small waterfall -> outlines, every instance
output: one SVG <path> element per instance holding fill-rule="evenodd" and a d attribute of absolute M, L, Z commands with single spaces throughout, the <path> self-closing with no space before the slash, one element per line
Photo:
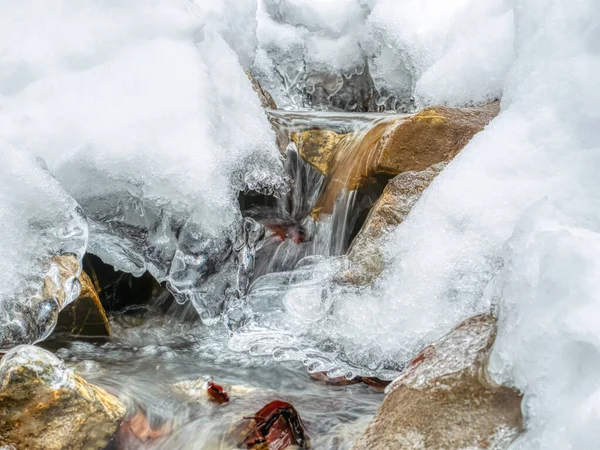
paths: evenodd
<path fill-rule="evenodd" d="M 377 174 L 376 170 L 386 137 L 404 115 L 395 115 L 370 113 L 290 112 L 270 110 L 270 120 L 277 131 L 280 147 L 285 148 L 287 173 L 292 182 L 292 188 L 286 196 L 278 199 L 261 196 L 244 196 L 242 203 L 243 214 L 262 223 L 267 231 L 263 246 L 257 253 L 253 279 L 269 273 L 292 270 L 302 258 L 315 255 L 326 256 L 338 256 L 345 253 L 372 205 L 381 193 L 389 178 L 384 175 Z"/>

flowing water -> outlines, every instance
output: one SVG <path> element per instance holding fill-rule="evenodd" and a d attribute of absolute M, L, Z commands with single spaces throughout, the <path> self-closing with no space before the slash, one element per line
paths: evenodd
<path fill-rule="evenodd" d="M 130 418 L 139 412 L 152 432 L 143 438 L 122 439 L 114 444 L 119 448 L 206 449 L 236 448 L 236 440 L 229 435 L 235 424 L 254 414 L 269 402 L 277 399 L 289 402 L 299 411 L 311 441 L 311 448 L 348 449 L 365 428 L 381 402 L 381 392 L 362 383 L 335 385 L 311 377 L 303 363 L 287 361 L 276 353 L 237 352 L 227 347 L 229 339 L 236 329 L 235 311 L 228 311 L 227 327 L 220 324 L 208 327 L 196 318 L 192 306 L 174 304 L 167 310 L 155 307 L 169 295 L 164 289 L 149 305 L 141 306 L 139 311 L 116 312 L 110 317 L 114 336 L 107 342 L 74 341 L 61 335 L 45 344 L 90 381 L 128 401 Z M 266 233 L 262 246 L 255 254 L 253 280 L 258 286 L 262 275 L 293 269 L 302 258 L 316 255 L 335 256 L 343 254 L 387 180 L 375 178 L 374 169 L 383 136 L 390 122 L 403 116 L 379 114 L 313 113 L 269 111 L 270 119 L 278 130 L 279 140 L 287 153 L 286 168 L 292 182 L 290 193 L 282 198 L 246 195 L 241 197 L 242 213 L 265 225 Z M 341 138 L 329 160 L 325 173 L 303 159 L 297 146 L 297 136 L 306 130 L 334 130 Z M 210 378 L 229 392 L 230 403 L 216 405 L 208 401 L 203 386 Z"/>

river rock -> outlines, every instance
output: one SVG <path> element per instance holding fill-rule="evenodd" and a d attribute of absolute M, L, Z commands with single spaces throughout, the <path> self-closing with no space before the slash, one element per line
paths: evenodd
<path fill-rule="evenodd" d="M 17 449 L 44 450 L 56 450 L 103 449 L 115 434 L 125 413 L 125 407 L 114 397 L 102 389 L 89 383 L 66 367 L 59 359 L 49 352 L 38 347 L 23 345 L 10 350 L 0 361 L 0 445 L 12 445 Z"/>
<path fill-rule="evenodd" d="M 301 132 L 295 132 L 291 134 L 291 139 L 296 146 L 301 157 L 320 172 L 325 175 L 329 173 L 339 142 L 345 135 L 329 130 L 314 129 Z"/>
<path fill-rule="evenodd" d="M 500 112 L 499 102 L 494 102 L 482 107 L 466 108 L 454 108 L 442 106 L 437 106 L 424 109 L 417 114 L 398 122 L 387 136 L 377 168 L 377 172 L 395 175 L 408 171 L 422 171 L 437 163 L 451 160 L 478 133 Z"/>
<path fill-rule="evenodd" d="M 262 106 L 266 109 L 277 109 L 276 103 L 270 93 L 265 89 L 262 86 L 250 72 L 245 72 L 250 81 L 253 89 L 258 95 Z"/>
<path fill-rule="evenodd" d="M 365 285 L 370 283 L 382 273 L 384 266 L 384 260 L 382 252 L 382 240 L 396 227 L 401 224 L 423 193 L 433 180 L 447 164 L 443 162 L 419 172 L 413 171 L 405 172 L 397 176 L 389 182 L 381 196 L 371 210 L 363 226 L 353 242 L 347 255 L 347 261 L 342 270 L 337 276 L 337 281 L 357 285 Z"/>
<path fill-rule="evenodd" d="M 341 135 L 329 130 L 309 130 L 295 135 L 294 140 L 302 157 L 326 176 L 322 192 L 311 214 L 317 220 L 321 214 L 331 214 L 336 201 L 343 190 L 354 190 L 375 179 L 375 175 L 394 176 L 407 172 L 422 172 L 437 164 L 450 161 L 479 132 L 499 113 L 499 102 L 494 102 L 482 107 L 464 108 L 452 108 L 443 106 L 426 108 L 417 114 L 396 119 L 380 121 L 367 130 Z"/>
<path fill-rule="evenodd" d="M 425 349 L 413 359 L 407 369 L 391 384 L 381 407 L 365 433 L 356 443 L 352 450 L 390 449 L 423 450 L 493 449 L 498 450 L 506 448 L 523 430 L 521 407 L 522 395 L 514 389 L 494 384 L 486 375 L 486 366 L 490 350 L 496 336 L 496 321 L 492 315 L 479 315 L 465 321 L 447 335 Z"/>
<path fill-rule="evenodd" d="M 78 298 L 60 312 L 58 318 L 54 333 L 67 333 L 79 336 L 98 337 L 111 337 L 111 328 L 103 306 L 97 293 L 96 288 L 88 275 L 82 271 L 79 277 L 81 288 L 81 292 Z"/>

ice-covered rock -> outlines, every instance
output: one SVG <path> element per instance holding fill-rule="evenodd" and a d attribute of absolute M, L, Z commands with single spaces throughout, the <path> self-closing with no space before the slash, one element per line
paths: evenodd
<path fill-rule="evenodd" d="M 200 284 L 217 297 L 222 297 L 227 289 L 238 290 L 241 286 L 234 277 L 239 266 L 233 259 L 244 259 L 255 242 L 236 243 L 245 233 L 236 197 L 241 188 L 270 193 L 283 187 L 280 158 L 269 123 L 243 69 L 254 59 L 256 6 L 253 1 L 177 2 L 158 0 L 150 2 L 135 1 L 116 5 L 97 1 L 63 7 L 62 2 L 52 1 L 39 5 L 35 0 L 0 6 L 0 53 L 5 75 L 0 81 L 0 138 L 44 158 L 53 174 L 81 206 L 90 223 L 89 251 L 121 270 L 140 275 L 147 269 L 160 281 L 168 281 L 180 298 L 192 298 L 198 306 L 210 301 L 197 292 Z M 220 271 L 224 275 L 211 284 L 213 274 Z M 222 266 L 237 266 L 223 271 Z"/>
<path fill-rule="evenodd" d="M 33 346 L 18 346 L 6 354 L 0 361 L 0 445 L 13 445 L 18 448 L 58 450 L 67 449 L 103 449 L 113 437 L 125 413 L 125 408 L 119 400 L 100 388 L 89 383 L 66 367 L 60 360 L 47 351 Z"/>
<path fill-rule="evenodd" d="M 88 236 L 87 223 L 78 205 L 51 175 L 41 160 L 0 143 L 0 158 L 3 162 L 0 168 L 0 214 L 2 250 L 0 254 L 0 271 L 2 275 L 0 285 L 0 350 L 5 350 L 19 344 L 34 343 L 47 337 L 54 328 L 59 311 L 78 296 L 80 289 L 78 276 L 81 269 L 80 262 L 86 248 Z"/>
<path fill-rule="evenodd" d="M 483 314 L 467 320 L 446 336 L 425 349 L 413 359 L 405 371 L 388 388 L 388 392 L 380 409 L 365 433 L 357 442 L 353 449 L 391 449 L 396 448 L 420 450 L 425 449 L 461 450 L 466 448 L 504 450 L 522 431 L 521 394 L 516 390 L 490 382 L 485 372 L 488 356 L 496 335 L 495 317 Z"/>

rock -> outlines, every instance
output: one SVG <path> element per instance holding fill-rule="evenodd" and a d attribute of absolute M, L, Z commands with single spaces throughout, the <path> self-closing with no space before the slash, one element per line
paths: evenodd
<path fill-rule="evenodd" d="M 377 174 L 382 174 L 394 176 L 410 171 L 422 172 L 439 163 L 450 161 L 479 132 L 499 113 L 499 102 L 494 102 L 482 107 L 466 108 L 452 108 L 443 106 L 427 108 L 414 115 L 394 120 L 388 120 L 377 123 L 366 131 L 341 135 L 325 130 L 312 130 L 301 133 L 299 151 L 306 160 L 327 176 L 322 193 L 311 215 L 317 219 L 322 214 L 331 214 L 335 202 L 342 190 L 354 190 L 368 182 Z"/>
<path fill-rule="evenodd" d="M 524 430 L 521 409 L 522 394 L 511 388 L 497 385 L 488 379 L 485 368 L 496 333 L 496 321 L 492 315 L 479 315 L 465 321 L 448 334 L 416 356 L 404 372 L 389 387 L 383 403 L 364 435 L 356 443 L 353 450 L 380 449 L 442 449 L 447 450 L 471 448 L 492 449 L 500 450 L 505 448 Z"/>
<path fill-rule="evenodd" d="M 395 175 L 408 171 L 422 171 L 435 164 L 453 159 L 459 151 L 499 113 L 499 102 L 494 102 L 482 107 L 470 108 L 454 108 L 439 106 L 427 108 L 415 115 L 397 123 L 387 138 L 377 168 L 377 172 Z"/>
<path fill-rule="evenodd" d="M 277 106 L 273 98 L 269 92 L 263 88 L 256 78 L 249 72 L 245 72 L 250 81 L 254 90 L 258 95 L 263 108 L 268 109 L 277 109 Z"/>
<path fill-rule="evenodd" d="M 295 132 L 291 134 L 291 139 L 295 144 L 301 157 L 323 174 L 327 175 L 329 172 L 337 150 L 337 146 L 340 141 L 346 135 L 341 135 L 333 131 L 314 129 L 301 132 Z"/>
<path fill-rule="evenodd" d="M 0 362 L 0 445 L 12 445 L 19 449 L 43 450 L 80 449 L 103 449 L 114 436 L 125 413 L 125 408 L 117 399 L 102 389 L 89 383 L 66 367 L 59 359 L 49 352 L 34 346 L 23 345 L 14 348 L 5 355 Z"/>
<path fill-rule="evenodd" d="M 411 171 L 400 174 L 389 182 L 381 196 L 371 210 L 362 228 L 354 240 L 347 255 L 347 263 L 340 273 L 335 277 L 338 282 L 360 285 L 365 285 L 370 283 L 380 275 L 384 267 L 384 259 L 381 251 L 382 245 L 381 240 L 386 236 L 396 227 L 401 224 L 426 189 L 437 175 L 442 171 L 446 165 L 445 161 L 420 172 Z"/>
<path fill-rule="evenodd" d="M 53 333 L 67 333 L 79 336 L 100 337 L 111 337 L 111 328 L 107 317 L 93 282 L 85 272 L 81 272 L 79 279 L 81 286 L 81 292 L 78 298 L 59 313 L 57 324 Z"/>

